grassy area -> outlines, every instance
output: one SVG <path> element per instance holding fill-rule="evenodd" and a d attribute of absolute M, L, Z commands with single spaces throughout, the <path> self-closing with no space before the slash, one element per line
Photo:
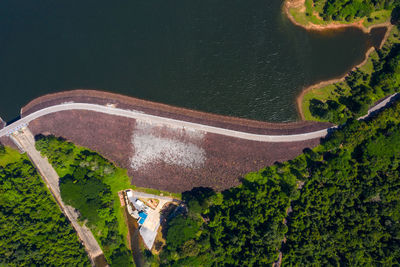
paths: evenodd
<path fill-rule="evenodd" d="M 348 21 L 344 20 L 336 21 L 325 21 L 318 15 L 324 12 L 323 11 L 325 1 L 319 1 L 315 4 L 313 0 L 305 0 L 304 7 L 294 8 L 289 8 L 289 12 L 296 22 L 304 26 L 311 24 L 320 25 L 322 26 L 334 23 L 337 24 L 349 24 L 357 22 L 361 20 L 363 21 L 362 25 L 366 28 L 389 21 L 391 16 L 391 10 L 383 10 L 375 11 L 370 14 L 370 19 L 364 18 L 352 19 Z"/>
<path fill-rule="evenodd" d="M 117 167 L 116 172 L 112 175 L 108 176 L 104 178 L 103 182 L 110 186 L 114 202 L 114 210 L 118 223 L 118 229 L 119 233 L 123 236 L 125 245 L 128 245 L 127 235 L 128 233 L 128 227 L 125 222 L 124 213 L 124 207 L 121 207 L 118 192 L 125 189 L 129 188 L 130 184 L 130 179 L 127 174 L 126 170 Z"/>
<path fill-rule="evenodd" d="M 302 103 L 302 107 L 303 113 L 305 120 L 322 121 L 324 121 L 311 115 L 309 108 L 311 99 L 316 99 L 322 100 L 331 99 L 336 99 L 337 97 L 335 93 L 336 86 L 335 85 L 337 84 L 330 84 L 319 88 L 315 88 L 308 91 L 303 97 Z M 344 83 L 340 83 L 341 85 L 343 84 L 344 86 Z"/>
<path fill-rule="evenodd" d="M 182 197 L 180 193 L 173 193 L 165 191 L 154 189 L 141 187 L 131 186 L 129 187 L 137 191 L 155 195 L 162 196 L 172 197 L 176 199 L 181 200 L 181 196 Z"/>
<path fill-rule="evenodd" d="M 303 113 L 305 120 L 322 121 L 322 120 L 311 115 L 309 108 L 310 103 L 311 99 L 319 99 L 317 100 L 325 101 L 329 99 L 333 100 L 337 100 L 339 96 L 337 93 L 337 87 L 344 89 L 344 95 L 349 95 L 351 92 L 349 86 L 344 82 L 337 82 L 339 83 L 334 83 L 324 86 L 310 90 L 305 94 L 302 100 L 302 107 Z M 379 60 L 378 52 L 373 51 L 369 56 L 365 64 L 358 68 L 363 72 L 367 74 L 371 74 L 374 70 L 373 62 Z M 387 41 L 388 43 L 396 41 L 395 36 L 399 34 L 398 30 L 394 27 Z M 340 94 L 343 95 L 343 92 Z"/>
<path fill-rule="evenodd" d="M 311 23 L 318 25 L 327 25 L 328 23 L 316 17 L 312 11 L 312 7 L 308 5 L 306 5 L 306 11 L 304 12 L 299 8 L 291 8 L 290 7 L 289 12 L 296 22 L 297 22 L 302 25 L 306 26 L 310 24 Z M 313 0 L 309 0 L 305 3 L 312 1 Z"/>
<path fill-rule="evenodd" d="M 399 36 L 399 28 L 393 27 L 384 46 L 379 52 L 373 51 L 369 56 L 365 64 L 356 71 L 352 72 L 346 79 L 346 82 L 338 82 L 310 90 L 304 95 L 301 103 L 303 114 L 305 119 L 319 121 L 328 120 L 335 123 L 340 123 L 351 116 L 355 117 L 364 114 L 369 107 L 378 100 L 391 94 L 396 91 L 396 85 L 400 84 L 400 76 L 397 71 L 391 72 L 391 76 L 382 76 L 381 68 L 382 64 L 389 64 L 396 65 L 395 54 L 390 53 L 400 41 Z M 312 116 L 309 108 L 312 99 L 318 100 L 315 105 L 316 109 L 315 113 L 318 118 Z M 385 84 L 381 85 L 377 85 L 375 81 L 371 83 L 371 77 L 378 77 L 381 79 L 386 79 Z M 364 98 L 360 98 L 361 94 L 365 94 Z M 352 105 L 355 110 L 348 108 Z M 364 110 L 356 109 L 361 106 Z M 331 113 L 322 113 L 327 110 Z M 321 109 L 326 109 L 321 113 Z M 378 86 L 384 86 L 383 89 Z M 326 100 L 332 100 L 327 103 Z M 322 102 L 326 104 L 317 104 Z M 376 71 L 373 66 L 377 67 Z M 335 102 L 337 106 L 335 110 Z M 367 97 L 365 92 L 368 92 Z M 319 114 L 324 114 L 321 117 Z"/>
<path fill-rule="evenodd" d="M 367 28 L 374 25 L 384 23 L 390 20 L 391 14 L 391 10 L 382 10 L 378 11 L 375 11 L 371 13 L 370 17 L 372 20 L 373 21 L 368 21 L 366 18 L 363 22 L 363 26 Z"/>
<path fill-rule="evenodd" d="M 23 157 L 27 157 L 25 156 L 20 154 L 19 151 L 12 148 L 6 146 L 5 149 L 6 150 L 4 154 L 0 157 L 0 166 L 4 167 L 8 164 L 11 163 L 16 162 L 22 158 Z"/>

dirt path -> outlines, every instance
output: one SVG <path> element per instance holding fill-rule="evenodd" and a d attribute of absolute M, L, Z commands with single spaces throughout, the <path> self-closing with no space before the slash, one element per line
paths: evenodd
<path fill-rule="evenodd" d="M 21 130 L 13 133 L 11 137 L 28 155 L 31 160 L 54 197 L 61 210 L 69 220 L 76 231 L 80 240 L 81 240 L 93 264 L 101 262 L 106 263 L 102 250 L 91 232 L 86 226 L 81 226 L 78 222 L 78 214 L 73 207 L 64 204 L 61 198 L 59 186 L 59 177 L 58 175 L 47 159 L 42 157 L 35 147 L 35 141 L 33 136 L 29 129 L 25 128 Z M 96 265 L 99 266 L 106 266 L 104 265 Z"/>

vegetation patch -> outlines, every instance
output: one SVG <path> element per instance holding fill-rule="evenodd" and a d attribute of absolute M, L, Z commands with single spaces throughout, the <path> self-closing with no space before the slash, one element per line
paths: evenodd
<path fill-rule="evenodd" d="M 88 226 L 99 243 L 109 263 L 116 266 L 127 266 L 132 264 L 132 258 L 126 245 L 127 227 L 124 221 L 123 209 L 120 205 L 118 191 L 129 188 L 129 178 L 126 174 L 126 171 L 118 168 L 98 154 L 94 152 L 81 147 L 75 146 L 74 144 L 53 136 L 39 136 L 36 145 L 37 149 L 45 156 L 47 157 L 60 176 L 60 189 L 62 198 L 65 203 L 74 207 L 80 212 L 80 221 Z"/>
<path fill-rule="evenodd" d="M 299 198 L 291 203 L 293 212 L 289 215 L 287 240 L 283 247 L 283 265 L 317 265 L 321 266 L 334 265 L 359 266 L 394 266 L 400 261 L 400 249 L 398 239 L 400 232 L 400 178 L 400 129 L 399 125 L 400 113 L 400 104 L 396 103 L 394 108 L 389 109 L 370 122 L 351 121 L 341 130 L 334 133 L 331 138 L 324 142 L 322 151 L 318 153 L 310 153 L 310 160 L 305 166 L 308 170 L 303 172 L 305 183 Z"/>
<path fill-rule="evenodd" d="M 0 266 L 91 266 L 83 247 L 78 240 L 77 235 L 67 219 L 63 215 L 49 192 L 26 156 L 19 154 L 16 150 L 0 145 Z"/>
<path fill-rule="evenodd" d="M 357 266 L 361 265 L 374 266 L 380 265 L 391 266 L 400 261 L 400 246 L 398 240 L 400 233 L 400 103 L 398 102 L 369 121 L 349 120 L 346 125 L 334 132 L 318 147 L 308 151 L 293 160 L 277 164 L 246 176 L 242 185 L 216 194 L 204 188 L 198 188 L 182 194 L 183 200 L 188 204 L 188 211 L 177 216 L 169 222 L 166 234 L 166 246 L 160 256 L 161 264 L 176 266 L 236 266 L 269 265 L 278 260 L 279 251 L 283 253 L 283 265 L 320 266 L 340 265 Z M 178 227 L 181 234 L 177 234 Z"/>
<path fill-rule="evenodd" d="M 390 20 L 392 12 L 396 5 L 396 0 L 305 0 L 303 6 L 297 7 L 289 7 L 289 13 L 297 23 L 306 26 L 310 24 L 325 26 L 332 23 L 343 24 L 348 24 L 358 22 L 362 23 L 363 26 L 367 28 L 374 25 L 384 23 Z"/>

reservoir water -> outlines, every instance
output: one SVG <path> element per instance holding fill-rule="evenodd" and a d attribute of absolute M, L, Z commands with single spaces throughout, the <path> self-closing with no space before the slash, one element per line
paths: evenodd
<path fill-rule="evenodd" d="M 164 103 L 222 114 L 275 122 L 292 121 L 298 119 L 295 103 L 295 98 L 303 88 L 314 83 L 342 75 L 362 61 L 368 48 L 379 43 L 384 33 L 381 29 L 367 35 L 355 27 L 323 33 L 309 32 L 291 24 L 282 12 L 282 0 L 236 0 L 232 1 L 210 0 L 174 0 L 84 1 L 24 0 L 1 0 L 0 8 L 0 116 L 7 121 L 17 116 L 21 107 L 32 99 L 47 93 L 80 88 L 99 89 Z"/>

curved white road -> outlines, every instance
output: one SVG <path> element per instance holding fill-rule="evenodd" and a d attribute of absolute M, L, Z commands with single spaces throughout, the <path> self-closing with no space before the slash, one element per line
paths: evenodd
<path fill-rule="evenodd" d="M 8 135 L 17 130 L 27 125 L 32 121 L 43 116 L 57 112 L 71 110 L 84 110 L 91 111 L 140 120 L 173 127 L 179 127 L 211 133 L 248 140 L 264 142 L 290 142 L 301 141 L 325 137 L 330 129 L 336 128 L 336 126 L 329 128 L 307 133 L 287 135 L 272 135 L 256 134 L 233 130 L 217 127 L 173 119 L 159 116 L 151 115 L 131 110 L 126 110 L 103 105 L 84 103 L 66 103 L 52 106 L 45 108 L 30 114 L 11 124 L 0 130 L 0 137 Z M 372 112 L 384 107 L 396 94 L 394 94 L 370 109 L 367 116 Z"/>

